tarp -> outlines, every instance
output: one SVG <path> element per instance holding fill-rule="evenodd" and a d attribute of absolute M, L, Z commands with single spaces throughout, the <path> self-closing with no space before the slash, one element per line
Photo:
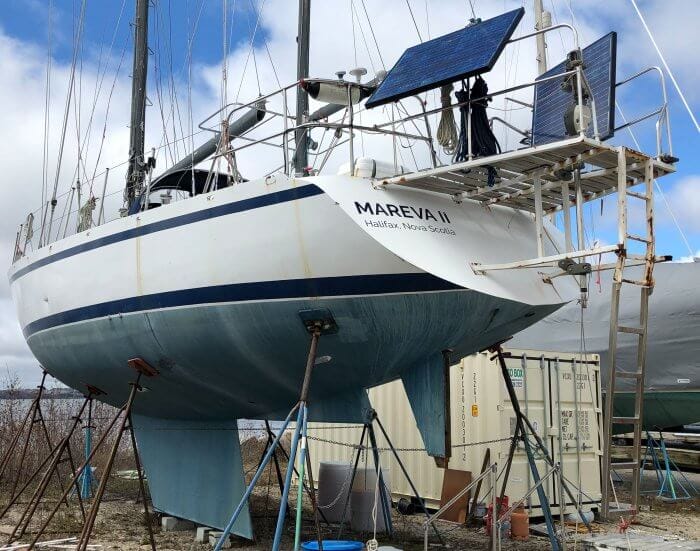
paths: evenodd
<path fill-rule="evenodd" d="M 700 263 L 660 263 L 654 267 L 655 286 L 650 299 L 645 387 L 647 391 L 700 391 L 700 293 L 698 286 L 700 279 Z M 579 352 L 583 343 L 587 352 L 601 354 L 602 383 L 604 387 L 607 381 L 609 328 L 612 282 L 612 271 L 601 272 L 599 285 L 596 273 L 591 276 L 588 308 L 583 309 L 574 301 L 531 327 L 518 334 L 508 343 L 508 347 L 567 352 Z M 638 326 L 640 287 L 623 285 L 620 308 L 620 325 Z M 635 371 L 637 336 L 620 333 L 618 353 L 619 365 L 625 371 Z M 632 379 L 618 379 L 616 383 L 617 390 L 631 390 Z M 625 278 L 636 279 L 640 277 L 641 268 L 625 269 Z"/>

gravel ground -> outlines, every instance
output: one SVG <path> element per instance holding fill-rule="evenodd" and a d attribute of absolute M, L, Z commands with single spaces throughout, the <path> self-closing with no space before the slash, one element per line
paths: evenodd
<path fill-rule="evenodd" d="M 100 511 L 91 543 L 101 544 L 103 549 L 136 550 L 149 548 L 147 534 L 144 526 L 142 505 L 136 502 L 138 487 L 135 481 L 115 480 Z M 675 534 L 686 539 L 700 539 L 700 498 L 671 503 L 650 497 L 645 499 L 644 508 L 629 531 L 648 534 Z M 255 542 L 239 539 L 234 540 L 234 549 L 270 550 L 279 500 L 279 491 L 274 483 L 256 489 L 252 499 L 251 508 L 256 536 Z M 417 514 L 409 517 L 400 515 L 394 509 L 393 514 L 395 533 L 393 541 L 383 537 L 378 538 L 381 545 L 392 545 L 405 551 L 423 549 L 422 516 Z M 451 549 L 490 549 L 489 540 L 482 527 L 466 527 L 441 521 L 437 526 Z M 158 515 L 153 516 L 158 551 L 179 551 L 212 549 L 207 545 L 195 544 L 193 531 L 164 533 L 160 531 Z M 81 525 L 77 507 L 63 510 L 50 527 L 50 531 L 41 539 L 52 539 L 76 535 Z M 504 541 L 503 549 L 529 551 L 549 548 L 548 540 L 542 537 L 532 536 L 529 542 Z M 23 509 L 16 506 L 0 523 L 0 534 L 9 534 Z M 303 540 L 315 539 L 310 503 L 305 503 L 305 521 L 303 525 Z M 293 522 L 287 521 L 282 549 L 291 549 L 293 541 Z M 615 532 L 618 525 L 594 523 L 598 532 Z M 628 480 L 617 487 L 618 498 L 624 502 L 629 487 Z M 344 538 L 366 541 L 371 535 L 345 532 Z M 338 527 L 323 527 L 324 537 L 335 538 Z M 643 488 L 651 488 L 656 477 L 647 471 Z M 690 481 L 700 488 L 700 474 L 689 474 Z M 49 504 L 42 504 L 38 511 L 37 520 L 46 514 Z M 583 534 L 578 534 L 575 540 L 580 540 Z"/>

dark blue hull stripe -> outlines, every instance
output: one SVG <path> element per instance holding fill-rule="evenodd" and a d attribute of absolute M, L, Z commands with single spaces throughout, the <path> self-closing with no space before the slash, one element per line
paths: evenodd
<path fill-rule="evenodd" d="M 300 279 L 234 284 L 172 291 L 116 300 L 74 309 L 42 318 L 25 326 L 23 332 L 26 338 L 39 331 L 67 324 L 114 315 L 176 307 L 218 303 L 288 299 L 304 299 L 310 297 L 323 297 L 369 295 L 456 290 L 463 288 L 427 273 L 406 273 Z"/>
<path fill-rule="evenodd" d="M 123 231 L 81 244 L 48 256 L 28 265 L 14 273 L 10 278 L 10 283 L 34 270 L 60 260 L 68 258 L 84 252 L 96 249 L 130 239 L 218 217 L 319 195 L 324 193 L 320 188 L 312 184 L 308 184 L 303 186 L 230 203 L 186 214 Z"/>

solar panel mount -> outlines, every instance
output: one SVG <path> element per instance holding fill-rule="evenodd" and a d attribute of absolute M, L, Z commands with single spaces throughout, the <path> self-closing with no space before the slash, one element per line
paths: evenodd
<path fill-rule="evenodd" d="M 409 48 L 405 51 L 366 103 L 367 108 L 379 106 L 463 79 L 490 71 L 524 15 L 524 9 L 520 8 L 484 21 L 477 22 L 459 30 Z"/>
<path fill-rule="evenodd" d="M 604 140 L 613 136 L 614 126 L 616 59 L 616 32 L 610 32 L 582 50 L 583 71 L 589 86 L 589 92 L 595 101 L 596 120 L 600 139 Z M 535 97 L 532 124 L 532 145 L 539 145 L 569 138 L 564 120 L 565 112 L 575 103 L 575 96 L 561 86 L 563 79 L 542 80 L 566 72 L 567 61 L 563 61 L 538 77 L 539 82 L 535 85 Z M 592 123 L 586 131 L 587 137 L 594 137 Z"/>

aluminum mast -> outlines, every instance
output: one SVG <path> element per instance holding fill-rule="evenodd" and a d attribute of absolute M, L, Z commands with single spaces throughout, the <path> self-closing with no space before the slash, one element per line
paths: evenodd
<path fill-rule="evenodd" d="M 539 31 L 551 26 L 551 15 L 543 9 L 543 0 L 534 0 L 535 29 Z M 538 34 L 536 38 L 538 71 L 539 76 L 547 71 L 546 42 L 544 34 Z"/>
<path fill-rule="evenodd" d="M 297 40 L 298 46 L 297 79 L 301 80 L 309 76 L 309 50 L 310 20 L 310 0 L 299 0 L 298 35 Z M 306 129 L 296 129 L 295 135 L 296 150 L 294 163 L 295 167 L 295 175 L 303 176 L 308 165 L 308 138 Z M 296 119 L 297 126 L 303 124 L 308 113 L 309 105 L 308 94 L 301 86 L 297 86 Z"/>
<path fill-rule="evenodd" d="M 137 196 L 140 196 L 144 184 L 145 176 L 144 148 L 145 136 L 145 115 L 148 53 L 148 8 L 149 0 L 136 0 L 136 8 L 134 28 L 134 51 L 132 77 L 132 94 L 130 128 L 129 164 L 124 197 L 127 207 L 131 206 Z"/>

